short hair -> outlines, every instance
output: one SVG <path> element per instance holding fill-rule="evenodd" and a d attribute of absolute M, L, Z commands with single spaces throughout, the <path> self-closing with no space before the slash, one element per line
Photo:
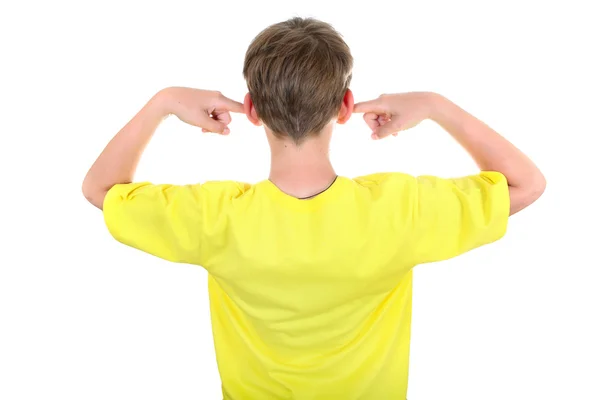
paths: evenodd
<path fill-rule="evenodd" d="M 349 48 L 341 36 L 330 24 L 311 18 L 295 17 L 283 22 L 271 25 L 258 34 L 250 44 L 245 56 L 243 75 L 246 80 L 249 92 L 259 118 L 277 137 L 289 137 L 298 145 L 310 136 L 318 134 L 338 114 L 352 77 L 353 58 Z"/>

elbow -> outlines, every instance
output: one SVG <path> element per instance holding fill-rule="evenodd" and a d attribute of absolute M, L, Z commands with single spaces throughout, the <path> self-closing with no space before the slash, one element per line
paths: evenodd
<path fill-rule="evenodd" d="M 538 200 L 542 196 L 546 189 L 546 180 L 542 173 L 538 171 L 535 177 L 532 177 L 527 184 L 524 184 L 518 187 L 510 187 L 509 189 L 511 206 L 510 209 L 510 216 L 526 208 Z"/>
<path fill-rule="evenodd" d="M 83 184 L 82 182 L 81 190 L 83 195 L 85 199 L 89 201 L 90 195 L 90 191 L 89 186 L 88 186 L 86 181 L 84 180 Z"/>
<path fill-rule="evenodd" d="M 534 189 L 535 195 L 535 200 L 542 196 L 546 189 L 546 180 L 543 174 L 540 171 L 537 184 L 535 186 L 535 191 Z"/>
<path fill-rule="evenodd" d="M 93 194 L 94 192 L 92 185 L 91 185 L 86 177 L 83 182 L 81 188 L 82 193 L 85 199 L 91 202 L 94 196 Z"/>
<path fill-rule="evenodd" d="M 530 184 L 528 186 L 528 192 L 530 204 L 538 200 L 546 190 L 546 180 L 543 174 L 538 170 L 535 176 L 531 180 Z"/>
<path fill-rule="evenodd" d="M 106 190 L 100 190 L 91 185 L 84 179 L 81 190 L 84 197 L 87 201 L 96 207 L 101 210 L 103 209 L 103 202 L 106 195 Z"/>

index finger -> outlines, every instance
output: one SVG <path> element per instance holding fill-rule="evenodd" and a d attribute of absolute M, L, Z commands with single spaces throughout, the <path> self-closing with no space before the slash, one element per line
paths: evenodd
<path fill-rule="evenodd" d="M 236 101 L 229 98 L 225 96 L 221 96 L 221 98 L 219 102 L 221 106 L 225 108 L 229 111 L 239 113 L 244 113 L 244 107 L 242 103 Z"/>
<path fill-rule="evenodd" d="M 360 102 L 355 104 L 353 109 L 353 113 L 366 113 L 370 112 L 379 113 L 385 113 L 385 110 L 379 99 L 375 99 L 370 101 Z"/>

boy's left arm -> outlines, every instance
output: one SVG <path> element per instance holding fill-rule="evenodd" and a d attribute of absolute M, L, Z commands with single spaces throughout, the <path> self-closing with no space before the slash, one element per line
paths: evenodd
<path fill-rule="evenodd" d="M 129 183 L 133 181 L 134 174 L 142 154 L 159 124 L 170 114 L 174 114 L 182 121 L 201 128 L 205 131 L 228 134 L 230 129 L 226 126 L 231 122 L 230 112 L 243 112 L 243 105 L 222 95 L 220 92 L 178 87 L 172 87 L 160 91 L 125 125 L 109 143 L 89 170 L 83 182 L 82 189 L 84 195 L 88 201 L 99 209 L 103 209 L 103 203 L 107 193 L 114 185 Z"/>

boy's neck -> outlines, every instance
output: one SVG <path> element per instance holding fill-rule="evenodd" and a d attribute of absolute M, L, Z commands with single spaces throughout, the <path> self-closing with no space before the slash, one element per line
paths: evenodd
<path fill-rule="evenodd" d="M 331 136 L 331 129 L 313 138 L 308 139 L 299 147 L 289 140 L 285 139 L 277 139 L 268 133 L 269 142 L 271 149 L 271 167 L 269 180 L 283 192 L 296 198 L 306 198 L 317 194 L 328 188 L 337 177 L 329 158 L 329 147 Z"/>

